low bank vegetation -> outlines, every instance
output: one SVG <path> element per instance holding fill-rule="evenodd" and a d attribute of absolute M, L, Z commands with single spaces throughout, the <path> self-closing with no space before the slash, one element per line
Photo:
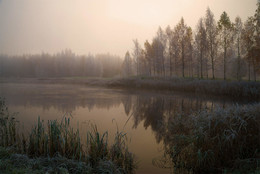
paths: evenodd
<path fill-rule="evenodd" d="M 167 90 L 194 93 L 223 96 L 238 98 L 243 98 L 260 100 L 260 82 L 236 81 L 212 80 L 195 79 L 171 78 L 166 78 L 162 79 L 162 78 L 157 79 L 153 78 L 128 78 L 124 79 L 112 80 L 107 82 L 107 86 L 112 87 L 136 88 L 141 89 Z"/>
<path fill-rule="evenodd" d="M 234 106 L 227 109 L 218 108 L 213 111 L 205 110 L 188 116 L 181 114 L 170 118 L 167 129 L 167 135 L 164 141 L 165 147 L 165 157 L 164 161 L 170 162 L 170 165 L 173 166 L 176 171 L 183 171 L 183 169 L 196 173 L 260 173 L 260 104 L 253 104 L 255 105 L 241 106 Z"/>
<path fill-rule="evenodd" d="M 113 142 L 109 144 L 108 141 L 108 132 L 102 133 L 99 132 L 96 125 L 91 125 L 91 130 L 86 133 L 87 137 L 85 143 L 82 139 L 82 135 L 78 129 L 73 129 L 70 123 L 70 119 L 65 118 L 60 122 L 56 120 L 50 120 L 45 124 L 39 117 L 37 125 L 33 127 L 29 135 L 26 135 L 19 133 L 19 125 L 15 118 L 9 113 L 4 101 L 0 99 L 0 173 L 16 173 L 16 171 L 27 173 L 99 173 L 132 173 L 136 170 L 136 165 L 133 154 L 128 150 L 126 133 L 117 131 Z"/>
<path fill-rule="evenodd" d="M 31 78 L 23 79 L 0 79 L 0 83 L 30 83 L 53 84 L 75 84 L 91 86 L 99 87 L 120 88 L 128 89 L 155 90 L 160 90 L 177 91 L 189 93 L 195 93 L 199 94 L 212 95 L 235 98 L 240 99 L 245 99 L 249 100 L 260 101 L 260 82 L 238 81 L 211 80 L 204 79 L 186 78 L 166 78 L 144 77 L 115 78 L 108 79 L 98 78 L 78 78 L 49 78 L 35 79 Z"/>

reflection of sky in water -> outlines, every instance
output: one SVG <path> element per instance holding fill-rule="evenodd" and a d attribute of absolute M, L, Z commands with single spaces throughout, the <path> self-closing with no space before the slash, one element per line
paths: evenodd
<path fill-rule="evenodd" d="M 1 84 L 0 89 L 0 96 L 5 97 L 8 105 L 11 112 L 20 112 L 17 116 L 27 130 L 37 122 L 38 115 L 45 120 L 56 119 L 60 120 L 65 113 L 71 113 L 73 118 L 72 123 L 74 127 L 79 127 L 83 132 L 87 127 L 89 121 L 96 123 L 100 131 L 109 131 L 111 136 L 116 130 L 117 124 L 120 130 L 127 132 L 130 141 L 130 150 L 135 153 L 139 162 L 139 166 L 138 173 L 169 173 L 169 171 L 156 168 L 152 165 L 152 160 L 159 157 L 163 154 L 162 149 L 162 141 L 165 137 L 166 126 L 167 120 L 178 112 L 190 113 L 206 107 L 211 110 L 216 105 L 224 108 L 234 102 L 219 98 L 206 98 L 195 96 L 167 93 L 148 92 L 142 91 L 133 92 L 120 90 L 88 87 L 72 85 L 67 85 L 15 84 Z M 111 121 L 115 119 L 116 123 Z"/>

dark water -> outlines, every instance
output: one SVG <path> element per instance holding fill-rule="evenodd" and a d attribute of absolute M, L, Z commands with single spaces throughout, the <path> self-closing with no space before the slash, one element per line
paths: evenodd
<path fill-rule="evenodd" d="M 108 131 L 112 136 L 117 129 L 122 130 L 128 133 L 129 145 L 130 151 L 136 154 L 139 167 L 137 173 L 170 173 L 170 169 L 164 169 L 154 166 L 153 162 L 159 160 L 163 155 L 163 143 L 167 137 L 165 137 L 166 125 L 167 121 L 177 113 L 182 112 L 189 114 L 198 111 L 203 108 L 213 109 L 215 107 L 226 107 L 235 103 L 242 104 L 244 102 L 231 100 L 223 98 L 183 94 L 171 92 L 139 91 L 129 91 L 114 89 L 96 88 L 76 85 L 38 84 L 0 84 L 0 96 L 5 97 L 10 112 L 18 112 L 17 118 L 22 124 L 25 130 L 29 130 L 31 126 L 35 124 L 39 115 L 43 120 L 56 119 L 61 119 L 66 114 L 73 117 L 73 125 L 83 130 L 87 128 L 87 123 L 90 121 L 96 123 L 100 131 Z"/>

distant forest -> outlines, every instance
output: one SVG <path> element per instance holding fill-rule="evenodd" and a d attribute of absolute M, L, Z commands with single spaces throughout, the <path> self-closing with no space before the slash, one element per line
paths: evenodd
<path fill-rule="evenodd" d="M 100 54 L 95 56 L 91 55 L 85 56 L 79 56 L 74 53 L 68 49 L 66 49 L 60 53 L 52 55 L 45 53 L 34 55 L 12 56 L 0 55 L 0 77 L 63 77 L 115 77 L 120 75 L 121 68 L 122 64 L 122 60 L 120 57 L 108 54 Z"/>
<path fill-rule="evenodd" d="M 250 17 L 243 23 L 239 15 L 233 23 L 226 12 L 222 13 L 219 20 L 216 20 L 212 11 L 208 8 L 206 11 L 205 16 L 199 19 L 197 26 L 194 30 L 186 24 L 183 17 L 174 28 L 168 27 L 164 30 L 160 27 L 151 42 L 145 41 L 143 48 L 136 38 L 134 41 L 134 47 L 131 52 L 127 51 L 123 59 L 115 55 L 105 54 L 82 56 L 77 55 L 68 49 L 56 54 L 52 55 L 45 53 L 34 55 L 11 56 L 5 55 L 0 55 L 0 77 L 120 77 L 141 76 L 164 77 L 184 77 L 211 78 L 232 79 L 243 80 L 241 79 L 255 80 L 259 79 L 260 69 L 260 1 L 258 1 L 254 15 Z"/>

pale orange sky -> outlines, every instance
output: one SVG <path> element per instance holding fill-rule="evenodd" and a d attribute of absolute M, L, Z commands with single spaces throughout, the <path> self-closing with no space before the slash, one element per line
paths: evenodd
<path fill-rule="evenodd" d="M 178 22 L 182 16 L 188 25 L 195 28 L 199 18 L 204 16 L 207 7 L 209 6 L 215 15 L 217 21 L 222 12 L 226 11 L 233 22 L 237 14 L 245 21 L 247 17 L 253 15 L 256 8 L 256 0 L 0 0 L 0 53 L 9 54 L 25 54 L 30 53 L 34 54 L 43 52 L 56 53 L 68 47 L 77 54 L 86 54 L 90 53 L 94 54 L 111 52 L 109 53 L 123 56 L 127 50 L 132 51 L 133 45 L 132 40 L 136 38 L 140 41 L 141 46 L 146 39 L 151 40 L 160 25 L 164 29 L 168 24 L 173 28 Z"/>

